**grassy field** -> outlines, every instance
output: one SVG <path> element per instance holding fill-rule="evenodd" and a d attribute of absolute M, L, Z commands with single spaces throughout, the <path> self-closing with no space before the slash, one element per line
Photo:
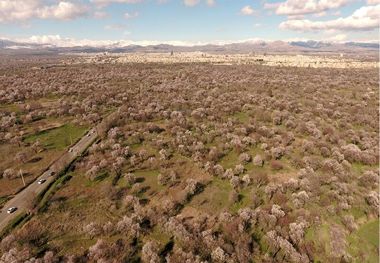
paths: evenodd
<path fill-rule="evenodd" d="M 63 152 L 72 142 L 74 143 L 84 135 L 88 128 L 89 127 L 73 125 L 69 123 L 57 128 L 56 128 L 42 132 L 35 133 L 24 138 L 24 143 L 31 144 L 38 139 L 45 150 L 36 153 L 30 152 L 32 155 L 28 156 L 28 161 L 24 163 L 18 163 L 14 161 L 14 157 L 17 153 L 25 150 L 27 146 L 18 146 L 7 144 L 0 145 L 0 155 L 4 156 L 0 162 L 0 169 L 12 168 L 17 171 L 22 170 L 25 176 L 24 177 L 27 184 L 31 182 L 47 168 L 51 162 L 60 156 Z M 2 178 L 0 178 L 0 198 L 17 192 L 23 185 L 23 184 L 20 178 L 10 180 Z"/>
<path fill-rule="evenodd" d="M 154 195 L 164 189 L 165 187 L 159 184 L 158 183 L 157 177 L 160 171 L 156 170 L 140 170 L 142 171 L 138 171 L 134 172 L 135 175 L 138 182 L 140 181 L 141 183 L 141 192 L 137 195 L 142 198 L 147 198 L 153 195 Z"/>
<path fill-rule="evenodd" d="M 33 143 L 38 140 L 39 140 L 42 145 L 48 150 L 54 149 L 55 150 L 62 150 L 74 143 L 75 141 L 83 136 L 87 130 L 87 127 L 72 125 L 74 124 L 67 124 L 57 128 L 37 133 L 29 136 L 24 139 L 24 142 L 29 143 Z"/>
<path fill-rule="evenodd" d="M 81 171 L 67 173 L 62 178 L 70 179 L 63 183 L 57 181 L 57 185 L 46 201 L 46 208 L 44 212 L 36 216 L 33 220 L 43 220 L 49 227 L 48 232 L 50 245 L 63 248 L 63 250 L 57 252 L 61 255 L 72 253 L 74 254 L 82 252 L 97 241 L 86 235 L 82 230 L 84 226 L 92 222 L 105 223 L 118 217 L 110 207 L 104 198 L 108 192 L 108 187 L 111 183 L 111 178 L 109 177 L 88 185 L 89 180 L 84 175 Z M 65 229 L 61 229 L 61 222 L 67 222 Z"/>
<path fill-rule="evenodd" d="M 193 208 L 201 210 L 203 212 L 213 214 L 217 214 L 227 207 L 229 202 L 229 195 L 232 189 L 230 184 L 227 180 L 223 180 L 218 178 L 214 178 L 213 180 L 205 189 L 201 194 L 195 196 L 189 204 Z"/>
<path fill-rule="evenodd" d="M 19 113 L 21 110 L 19 106 L 20 105 L 14 104 L 3 104 L 1 105 L 0 106 L 0 112 L 14 112 Z"/>
<path fill-rule="evenodd" d="M 375 263 L 379 262 L 379 221 L 378 219 L 369 222 L 361 226 L 358 230 L 354 232 L 348 237 L 349 249 L 350 253 L 356 258 L 361 259 L 361 262 Z"/>
<path fill-rule="evenodd" d="M 242 123 L 248 123 L 248 122 L 250 118 L 249 114 L 244 112 L 238 112 L 233 115 L 232 114 L 233 119 L 234 119 Z"/>

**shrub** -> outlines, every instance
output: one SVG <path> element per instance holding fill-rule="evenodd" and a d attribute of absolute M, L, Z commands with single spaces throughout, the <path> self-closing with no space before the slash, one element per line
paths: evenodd
<path fill-rule="evenodd" d="M 279 147 L 275 147 L 271 149 L 271 152 L 272 158 L 276 159 L 280 159 L 284 154 L 285 152 L 285 148 L 281 146 Z"/>
<path fill-rule="evenodd" d="M 251 156 L 250 155 L 246 153 L 243 153 L 239 155 L 239 161 L 242 163 L 246 164 L 251 160 Z"/>
<path fill-rule="evenodd" d="M 2 173 L 3 178 L 10 179 L 8 180 L 13 179 L 17 178 L 17 173 L 14 169 L 10 168 L 9 168 L 5 170 L 4 169 L 3 175 Z"/>
<path fill-rule="evenodd" d="M 236 165 L 234 169 L 234 173 L 235 175 L 239 175 L 243 173 L 244 173 L 245 169 L 243 165 L 241 164 L 237 164 L 239 165 Z"/>
<path fill-rule="evenodd" d="M 132 173 L 127 173 L 124 177 L 126 181 L 129 185 L 133 185 L 136 181 L 136 178 L 134 174 Z"/>
<path fill-rule="evenodd" d="M 256 155 L 253 160 L 253 164 L 256 166 L 260 166 L 259 167 L 263 166 L 264 162 L 261 156 L 262 155 Z"/>
<path fill-rule="evenodd" d="M 160 262 L 159 251 L 158 244 L 152 241 L 149 241 L 145 243 L 142 248 L 141 257 L 144 263 L 145 262 L 149 262 L 153 263 L 156 262 Z"/>
<path fill-rule="evenodd" d="M 282 163 L 281 162 L 276 160 L 272 160 L 270 164 L 272 169 L 277 171 L 278 170 L 282 170 L 284 167 Z"/>

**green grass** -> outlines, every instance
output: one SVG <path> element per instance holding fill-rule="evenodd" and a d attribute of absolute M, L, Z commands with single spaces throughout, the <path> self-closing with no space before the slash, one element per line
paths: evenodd
<path fill-rule="evenodd" d="M 130 147 L 131 150 L 137 153 L 137 152 L 141 150 L 145 150 L 149 156 L 157 156 L 158 154 L 158 153 L 157 149 L 156 149 L 149 144 L 142 142 L 144 143 L 131 144 Z"/>
<path fill-rule="evenodd" d="M 330 241 L 331 241 L 329 225 L 328 224 L 324 224 L 316 228 L 315 226 L 307 229 L 305 233 L 305 241 L 313 244 L 313 245 L 316 249 L 314 253 L 313 254 L 314 258 L 314 262 L 328 262 L 327 259 L 330 254 Z"/>
<path fill-rule="evenodd" d="M 347 238 L 349 245 L 349 251 L 355 260 L 353 262 L 366 262 L 375 263 L 379 262 L 379 256 L 378 252 L 379 242 L 379 219 L 367 223 L 361 226 L 358 230 L 354 232 Z"/>
<path fill-rule="evenodd" d="M 279 171 L 275 171 L 271 170 L 267 163 L 264 163 L 264 166 L 261 167 L 253 165 L 253 162 L 251 161 L 244 165 L 246 172 L 266 172 L 275 173 L 279 172 L 290 171 L 290 164 L 283 159 L 281 161 L 284 165 L 284 169 Z M 223 166 L 224 169 L 235 168 L 235 166 L 241 163 L 239 160 L 239 155 L 235 150 L 231 150 L 229 153 L 222 158 L 221 159 L 219 163 Z M 252 159 L 258 154 L 260 154 L 264 159 L 264 156 L 263 151 L 256 147 L 249 148 L 248 155 L 249 153 Z"/>
<path fill-rule="evenodd" d="M 83 252 L 84 249 L 89 247 L 95 244 L 97 240 L 95 239 L 91 239 L 82 234 L 74 233 L 76 234 L 68 234 L 61 236 L 57 238 L 50 242 L 54 245 L 59 245 L 59 247 L 64 248 L 58 252 L 58 255 L 63 256 L 63 255 L 79 253 Z"/>
<path fill-rule="evenodd" d="M 0 233 L 0 241 L 1 239 L 1 238 L 6 236 L 9 233 L 18 226 L 23 224 L 24 223 L 28 220 L 29 220 L 30 216 L 26 212 L 22 212 L 13 219 Z"/>
<path fill-rule="evenodd" d="M 248 114 L 244 112 L 237 112 L 231 116 L 233 117 L 233 118 L 242 123 L 248 123 L 249 119 L 250 118 Z"/>
<path fill-rule="evenodd" d="M 218 213 L 225 209 L 229 207 L 229 195 L 232 189 L 232 187 L 228 180 L 223 180 L 218 178 L 214 178 L 212 182 L 208 185 L 204 191 L 198 195 L 194 196 L 189 205 L 194 208 L 198 209 L 204 212 L 213 214 Z"/>
<path fill-rule="evenodd" d="M 235 150 L 232 150 L 220 160 L 220 165 L 222 165 L 224 169 L 234 168 L 238 163 L 239 165 L 238 155 Z"/>
<path fill-rule="evenodd" d="M 347 237 L 347 252 L 354 258 L 353 262 L 378 262 L 379 258 L 378 252 L 379 240 L 379 220 L 374 220 L 363 225 L 356 231 Z M 319 227 L 312 227 L 306 230 L 305 237 L 305 242 L 312 243 L 315 248 L 314 258 L 314 262 L 327 262 L 329 257 L 331 254 L 331 248 L 330 244 L 331 240 L 330 232 L 328 224 L 324 224 Z"/>
<path fill-rule="evenodd" d="M 2 104 L 4 105 L 0 105 L 0 112 L 14 112 L 19 113 L 21 111 L 19 105 L 15 104 Z"/>
<path fill-rule="evenodd" d="M 141 194 L 139 194 L 139 197 L 146 197 L 153 194 L 158 192 L 164 189 L 165 187 L 159 184 L 158 183 L 157 177 L 160 171 L 156 170 L 140 170 L 138 171 L 133 172 L 137 180 L 143 180 L 141 183 L 142 187 L 148 187 L 147 191 Z"/>
<path fill-rule="evenodd" d="M 164 231 L 163 230 L 161 227 L 157 226 L 155 226 L 152 230 L 147 237 L 149 238 L 147 239 L 152 239 L 158 242 L 162 245 L 163 245 L 167 244 L 170 240 L 171 236 Z"/>
<path fill-rule="evenodd" d="M 87 197 L 75 197 L 71 199 L 66 201 L 64 204 L 65 209 L 69 209 L 72 210 L 76 209 L 81 210 L 81 209 L 85 210 L 88 206 L 89 205 L 89 201 Z"/>
<path fill-rule="evenodd" d="M 354 174 L 358 175 L 362 175 L 365 171 L 378 168 L 378 165 L 366 165 L 361 163 L 355 162 L 351 164 Z"/>
<path fill-rule="evenodd" d="M 135 171 L 134 173 L 137 178 L 139 177 L 143 177 L 146 180 L 152 182 L 158 178 L 156 177 L 159 173 L 159 171 L 157 170 L 137 170 L 139 171 Z"/>
<path fill-rule="evenodd" d="M 130 187 L 130 186 L 127 182 L 124 177 L 122 177 L 118 180 L 117 185 L 117 186 L 121 188 Z"/>
<path fill-rule="evenodd" d="M 305 233 L 305 240 L 308 241 L 313 241 L 315 237 L 315 229 L 311 228 L 309 228 Z"/>
<path fill-rule="evenodd" d="M 42 103 L 44 101 L 54 101 L 59 99 L 61 97 L 58 95 L 53 93 L 50 93 L 46 94 L 44 98 L 41 98 Z"/>
<path fill-rule="evenodd" d="M 353 215 L 355 219 L 359 219 L 367 216 L 366 215 L 364 208 L 356 206 L 350 209 L 350 214 L 352 214 Z"/>
<path fill-rule="evenodd" d="M 129 145 L 131 150 L 137 151 L 141 149 L 143 144 L 141 143 L 137 143 L 132 139 L 131 138 L 129 143 L 128 141 L 128 145 Z"/>
<path fill-rule="evenodd" d="M 4 206 L 3 205 L 11 198 L 8 196 L 1 196 L 0 199 L 0 208 Z"/>
<path fill-rule="evenodd" d="M 29 143 L 33 143 L 38 140 L 45 148 L 49 150 L 53 149 L 58 150 L 63 150 L 75 142 L 84 135 L 88 128 L 83 126 L 78 126 L 71 124 L 66 124 L 61 127 L 37 133 L 33 135 L 27 136 L 24 140 L 24 142 Z"/>
<path fill-rule="evenodd" d="M 374 246 L 377 247 L 379 247 L 379 220 L 375 220 L 373 221 L 368 223 L 364 225 L 360 228 L 358 229 L 358 233 L 357 233 L 360 238 L 364 239 Z"/>
<path fill-rule="evenodd" d="M 68 180 L 72 177 L 70 173 L 69 173 L 60 177 L 55 181 L 43 195 L 41 198 L 40 202 L 38 204 L 38 209 L 42 211 L 47 208 L 47 205 L 49 200 L 51 196 L 53 196 L 56 191 Z"/>
<path fill-rule="evenodd" d="M 247 207 L 252 203 L 251 201 L 250 194 L 252 189 L 250 187 L 246 187 L 241 191 L 239 192 L 240 198 L 239 202 L 235 203 L 231 205 L 230 210 L 232 213 L 236 213 L 241 209 Z"/>

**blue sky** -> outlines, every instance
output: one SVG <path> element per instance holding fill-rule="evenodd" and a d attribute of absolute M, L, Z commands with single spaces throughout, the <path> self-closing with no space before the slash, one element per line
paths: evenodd
<path fill-rule="evenodd" d="M 104 40 L 115 41 L 124 40 L 138 43 L 142 41 L 152 42 L 207 43 L 241 41 L 251 39 L 276 40 L 309 39 L 337 41 L 378 41 L 379 33 L 380 0 L 369 0 L 365 1 L 353 0 L 284 0 L 280 1 L 226 0 L 75 0 L 0 0 L 0 37 L 4 38 L 51 42 L 57 41 Z"/>

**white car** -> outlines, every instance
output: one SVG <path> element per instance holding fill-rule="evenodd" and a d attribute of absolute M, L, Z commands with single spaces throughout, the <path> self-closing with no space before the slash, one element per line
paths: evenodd
<path fill-rule="evenodd" d="M 45 179 L 40 179 L 40 181 L 39 179 L 37 183 L 41 185 L 42 184 L 47 180 Z"/>
<path fill-rule="evenodd" d="M 17 207 L 9 207 L 11 208 L 7 209 L 7 213 L 10 214 L 16 211 L 17 209 Z"/>
<path fill-rule="evenodd" d="M 69 152 L 73 152 L 73 148 L 71 148 L 70 147 Z"/>

